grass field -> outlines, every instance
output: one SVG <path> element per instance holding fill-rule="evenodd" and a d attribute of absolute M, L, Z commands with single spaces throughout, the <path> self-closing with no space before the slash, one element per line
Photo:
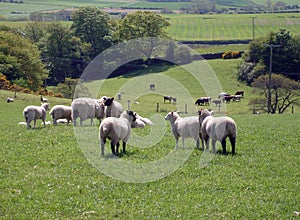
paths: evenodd
<path fill-rule="evenodd" d="M 126 183 L 107 176 L 100 172 L 87 161 L 86 155 L 74 132 L 73 126 L 58 125 L 57 127 L 50 125 L 43 129 L 39 120 L 37 130 L 28 130 L 23 126 L 17 124 L 23 120 L 22 111 L 27 104 L 39 104 L 39 96 L 19 94 L 15 102 L 9 104 L 5 103 L 5 98 L 14 94 L 8 91 L 0 91 L 1 104 L 0 109 L 1 118 L 0 153 L 0 219 L 153 219 L 221 219 L 293 219 L 293 211 L 299 211 L 300 196 L 299 192 L 300 154 L 299 145 L 300 119 L 299 114 L 267 115 L 250 115 L 246 101 L 252 96 L 251 89 L 237 82 L 233 71 L 239 60 L 215 60 L 209 62 L 225 90 L 230 92 L 238 87 L 246 91 L 246 97 L 241 103 L 227 104 L 227 112 L 238 123 L 237 156 L 216 154 L 207 167 L 201 169 L 199 165 L 203 151 L 189 148 L 191 153 L 185 163 L 172 173 L 156 181 L 143 183 Z M 136 146 L 131 145 L 127 147 L 128 153 L 120 159 L 102 159 L 96 155 L 101 162 L 122 161 L 133 163 L 149 163 L 167 155 L 174 149 L 175 141 L 170 132 L 170 126 L 163 121 L 167 125 L 160 141 L 151 147 L 143 148 L 147 143 Z M 160 102 L 162 108 L 166 110 L 176 108 L 171 104 L 163 104 L 161 97 L 151 94 L 139 98 L 140 104 L 133 107 L 147 117 L 155 115 L 155 103 Z M 161 74 L 175 79 L 188 88 L 193 97 L 202 95 L 201 89 L 177 66 Z M 129 77 L 106 80 L 100 92 L 111 96 L 125 83 L 133 79 Z M 97 127 L 89 127 L 87 121 L 84 127 L 79 129 L 91 139 L 85 145 L 98 149 L 97 136 L 92 136 Z M 132 133 L 146 137 L 152 130 L 147 127 L 143 129 L 134 129 Z M 71 100 L 47 97 L 52 104 L 70 104 Z M 178 149 L 177 154 L 186 154 L 187 150 Z M 124 167 L 120 166 L 116 172 L 125 173 Z M 166 167 L 160 167 L 159 172 L 164 173 Z M 145 172 L 145 178 L 152 174 Z M 166 111 L 157 114 L 164 116 Z M 108 146 L 105 154 L 109 154 Z M 48 114 L 47 120 L 51 120 Z"/>
<path fill-rule="evenodd" d="M 255 21 L 255 37 L 259 37 L 267 35 L 271 31 L 277 32 L 281 28 L 289 30 L 296 35 L 300 35 L 300 18 L 299 14 L 262 14 L 258 15 L 164 15 L 168 18 L 171 25 L 168 31 L 169 34 L 179 40 L 217 40 L 240 39 L 252 39 L 253 33 L 253 26 L 251 16 L 256 16 Z"/>

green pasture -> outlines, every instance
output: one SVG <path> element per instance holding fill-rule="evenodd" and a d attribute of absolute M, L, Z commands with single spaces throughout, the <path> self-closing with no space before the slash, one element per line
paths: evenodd
<path fill-rule="evenodd" d="M 299 110 L 296 114 L 270 115 L 252 115 L 247 102 L 253 96 L 252 89 L 236 81 L 235 76 L 235 67 L 240 60 L 214 60 L 209 63 L 225 91 L 232 92 L 239 88 L 245 90 L 245 98 L 239 103 L 226 104 L 226 112 L 237 122 L 237 152 L 236 156 L 219 154 L 213 155 L 194 148 L 194 141 L 189 142 L 186 150 L 179 149 L 173 153 L 175 141 L 170 131 L 170 125 L 161 118 L 162 125 L 161 140 L 149 147 L 145 148 L 148 142 L 142 142 L 138 145 L 127 145 L 127 154 L 118 159 L 109 157 L 110 151 L 108 145 L 105 150 L 106 157 L 100 159 L 97 132 L 99 122 L 94 126 L 89 126 L 89 121 L 85 122 L 84 126 L 76 130 L 71 126 L 63 125 L 42 127 L 39 119 L 37 129 L 28 129 L 23 125 L 18 125 L 19 121 L 24 121 L 22 114 L 23 108 L 30 104 L 39 105 L 39 96 L 17 93 L 17 97 L 13 103 L 6 103 L 5 99 L 14 95 L 11 91 L 0 91 L 1 134 L 0 139 L 0 219 L 177 219 L 294 219 L 293 211 L 299 211 L 300 196 L 299 191 L 300 143 Z M 165 165 L 152 172 L 145 173 L 145 179 L 157 172 L 163 175 L 155 181 L 142 183 L 126 182 L 105 175 L 89 162 L 89 153 L 101 163 L 124 161 L 132 164 L 149 163 L 167 157 L 172 151 L 174 156 L 190 154 L 186 161 L 172 173 L 168 173 Z M 161 95 L 149 92 L 136 99 L 140 104 L 132 104 L 132 109 L 149 118 L 156 115 L 163 117 L 170 110 L 176 110 L 176 105 L 164 103 Z M 181 67 L 174 67 L 159 72 L 156 68 L 148 72 L 150 78 L 160 74 L 180 82 L 190 93 L 192 97 L 205 95 L 203 88 Z M 114 95 L 129 81 L 149 76 L 143 72 L 106 80 L 100 83 L 91 82 L 89 88 L 99 95 Z M 143 129 L 133 129 L 131 134 L 147 138 L 154 129 L 160 129 L 155 124 L 152 128 L 148 126 Z M 47 97 L 51 105 L 60 104 L 70 104 L 71 100 Z M 212 159 L 207 167 L 199 167 L 204 155 L 210 155 Z M 111 172 L 122 174 L 127 174 L 122 165 Z M 84 136 L 88 140 L 82 144 L 74 131 Z M 156 103 L 160 103 L 160 111 L 156 113 Z M 127 92 L 122 96 L 126 104 Z M 196 114 L 190 110 L 193 106 L 189 106 L 189 114 Z M 178 105 L 186 100 L 178 100 Z M 203 79 L 202 83 L 207 83 L 207 79 Z M 46 120 L 52 120 L 48 114 Z M 129 174 L 134 178 L 135 172 Z M 199 69 L 199 74 L 204 71 Z"/>
<path fill-rule="evenodd" d="M 255 38 L 267 35 L 271 31 L 275 32 L 282 28 L 289 30 L 296 35 L 300 35 L 300 18 L 299 14 L 269 14 L 249 15 L 245 14 L 235 15 L 224 14 L 220 15 L 181 15 L 163 15 L 168 18 L 171 25 L 168 30 L 168 33 L 176 39 L 181 40 L 219 40 L 248 39 L 252 39 L 253 33 L 253 29 L 252 16 L 255 16 L 254 34 Z"/>

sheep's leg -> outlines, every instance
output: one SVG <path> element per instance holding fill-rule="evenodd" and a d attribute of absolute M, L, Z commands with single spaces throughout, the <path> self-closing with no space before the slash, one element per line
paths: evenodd
<path fill-rule="evenodd" d="M 227 153 L 226 148 L 226 138 L 227 137 L 223 138 L 221 142 L 223 151 L 222 153 L 225 154 Z"/>
<path fill-rule="evenodd" d="M 176 138 L 176 149 L 178 149 L 178 138 Z"/>
<path fill-rule="evenodd" d="M 46 127 L 45 120 L 43 120 L 43 123 L 45 129 Z"/>
<path fill-rule="evenodd" d="M 231 136 L 229 137 L 232 148 L 232 154 L 235 154 L 235 148 L 236 138 Z"/>
<path fill-rule="evenodd" d="M 120 143 L 118 141 L 116 144 L 116 154 L 119 154 L 119 149 Z"/>
<path fill-rule="evenodd" d="M 111 141 L 111 146 L 112 154 L 116 155 L 115 149 L 115 145 L 113 141 Z"/>
<path fill-rule="evenodd" d="M 93 119 L 91 117 L 91 126 L 93 126 Z"/>
<path fill-rule="evenodd" d="M 106 140 L 100 140 L 101 156 L 104 156 L 104 149 Z"/>
<path fill-rule="evenodd" d="M 213 153 L 216 153 L 216 141 L 218 140 L 212 139 L 212 147 Z"/>
<path fill-rule="evenodd" d="M 36 119 L 34 119 L 34 124 L 33 128 L 36 128 Z"/>
<path fill-rule="evenodd" d="M 199 136 L 196 140 L 196 148 L 199 149 L 199 142 L 200 144 Z"/>
<path fill-rule="evenodd" d="M 185 138 L 182 137 L 182 147 L 184 150 L 185 146 Z"/>
<path fill-rule="evenodd" d="M 126 154 L 126 148 L 125 150 L 126 146 L 126 142 L 123 141 L 123 153 Z"/>

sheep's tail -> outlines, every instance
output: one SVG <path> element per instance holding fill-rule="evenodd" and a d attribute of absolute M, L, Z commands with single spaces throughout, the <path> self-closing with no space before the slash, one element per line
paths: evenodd
<path fill-rule="evenodd" d="M 105 136 L 110 132 L 109 126 L 105 125 L 104 124 L 101 128 L 102 133 L 101 131 L 101 133 Z"/>

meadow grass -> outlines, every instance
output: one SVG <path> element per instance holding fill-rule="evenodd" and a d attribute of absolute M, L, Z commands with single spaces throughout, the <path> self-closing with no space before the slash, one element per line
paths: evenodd
<path fill-rule="evenodd" d="M 216 154 L 206 168 L 200 168 L 199 164 L 203 154 L 202 150 L 194 149 L 186 162 L 170 175 L 163 176 L 157 181 L 142 183 L 126 183 L 107 176 L 100 172 L 88 162 L 88 159 L 74 132 L 73 126 L 59 125 L 55 127 L 52 124 L 43 129 L 39 120 L 37 129 L 33 130 L 17 124 L 23 120 L 22 111 L 27 104 L 39 105 L 39 96 L 18 93 L 14 103 L 5 103 L 5 98 L 13 95 L 13 92 L 1 90 L 0 121 L 1 126 L 0 145 L 0 215 L 2 219 L 126 219 L 151 219 L 155 218 L 170 219 L 218 219 L 223 218 L 238 219 L 292 219 L 294 211 L 299 211 L 299 171 L 300 163 L 299 114 L 266 115 L 253 115 L 247 113 L 247 102 L 227 104 L 228 114 L 237 122 L 237 152 L 236 156 Z M 175 141 L 170 131 L 170 125 L 165 122 L 167 128 L 162 134 L 163 138 L 151 147 L 143 148 L 147 143 L 135 146 L 129 144 L 127 148 L 128 152 L 122 159 L 134 163 L 148 163 L 169 154 L 175 146 Z M 239 86 L 246 91 L 246 98 L 251 95 L 251 89 L 237 82 L 233 68 L 240 60 L 216 60 L 209 62 L 225 90 L 232 90 Z M 157 114 L 163 117 L 169 109 L 175 108 L 172 104 L 164 104 L 160 96 L 153 94 L 148 94 L 139 98 L 140 104 L 131 107 L 148 117 Z M 198 96 L 199 86 L 193 85 L 186 73 L 180 74 L 182 69 L 176 67 L 163 73 L 187 85 L 193 95 Z M 108 79 L 107 84 L 100 89 L 103 93 L 114 94 L 122 83 L 126 83 L 131 77 Z M 85 143 L 97 143 L 90 147 L 98 149 L 97 136 L 90 135 L 96 130 L 99 123 L 89 128 L 87 121 L 82 129 L 92 141 Z M 52 106 L 58 104 L 70 104 L 71 100 L 48 97 Z M 133 129 L 133 133 L 142 136 L 147 136 L 151 131 L 150 126 L 143 129 Z M 165 111 L 157 113 L 151 103 L 159 102 Z M 124 167 L 119 167 L 118 172 L 125 172 Z M 108 145 L 105 152 L 109 154 L 110 150 Z M 160 171 L 164 172 L 164 167 L 160 167 Z M 46 120 L 51 120 L 48 114 Z M 194 143 L 189 146 L 193 149 Z M 152 174 L 148 172 L 145 177 Z"/>

